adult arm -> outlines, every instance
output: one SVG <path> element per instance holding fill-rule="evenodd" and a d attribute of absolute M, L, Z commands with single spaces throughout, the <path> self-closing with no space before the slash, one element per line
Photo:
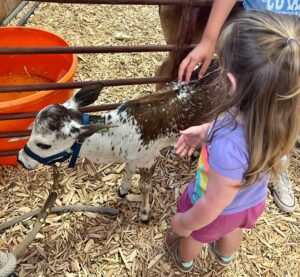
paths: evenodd
<path fill-rule="evenodd" d="M 208 21 L 201 40 L 199 44 L 187 55 L 180 65 L 178 73 L 178 79 L 181 83 L 185 72 L 185 82 L 189 83 L 191 75 L 194 69 L 198 63 L 203 63 L 199 72 L 199 78 L 201 78 L 205 73 L 210 63 L 215 50 L 217 41 L 222 27 L 223 27 L 224 23 L 235 4 L 238 0 L 214 0 Z"/>

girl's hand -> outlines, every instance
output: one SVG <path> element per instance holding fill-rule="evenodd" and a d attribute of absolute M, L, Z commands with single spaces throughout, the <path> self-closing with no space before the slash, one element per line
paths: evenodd
<path fill-rule="evenodd" d="M 180 135 L 181 135 L 178 141 L 174 146 L 177 155 L 181 157 L 187 156 L 191 156 L 195 150 L 200 144 L 200 143 L 204 142 L 207 134 L 208 128 L 210 124 L 209 123 L 198 126 L 194 126 L 187 129 L 183 131 L 180 131 Z"/>
<path fill-rule="evenodd" d="M 170 224 L 172 229 L 176 234 L 180 236 L 187 237 L 192 233 L 192 231 L 184 228 L 181 223 L 181 218 L 183 215 L 183 213 L 176 213 L 171 219 L 171 220 Z"/>
<path fill-rule="evenodd" d="M 200 79 L 205 73 L 210 63 L 215 50 L 215 43 L 209 39 L 205 38 L 203 38 L 200 42 L 186 57 L 181 63 L 179 68 L 178 75 L 178 81 L 181 82 L 183 78 L 184 73 L 185 75 L 185 79 L 186 83 L 189 83 L 191 75 L 197 64 L 201 63 L 201 69 L 200 69 L 198 78 Z"/>

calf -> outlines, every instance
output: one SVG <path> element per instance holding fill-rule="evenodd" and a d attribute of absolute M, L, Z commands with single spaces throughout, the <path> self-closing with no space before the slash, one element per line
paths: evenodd
<path fill-rule="evenodd" d="M 133 174 L 136 172 L 140 174 L 140 189 L 143 197 L 139 213 L 141 221 L 147 221 L 149 216 L 149 190 L 156 163 L 162 149 L 173 144 L 177 140 L 179 131 L 194 125 L 199 125 L 211 119 L 208 114 L 219 102 L 220 91 L 217 86 L 211 86 L 211 81 L 217 77 L 218 66 L 214 61 L 209 68 L 209 73 L 199 81 L 195 80 L 188 86 L 175 83 L 170 84 L 165 91 L 145 96 L 135 100 L 128 101 L 121 105 L 115 110 L 98 115 L 90 115 L 89 124 L 83 126 L 82 115 L 78 108 L 91 104 L 97 99 L 101 89 L 88 87 L 82 89 L 69 101 L 63 105 L 58 104 L 47 106 L 39 112 L 35 120 L 30 138 L 25 148 L 19 152 L 18 159 L 26 169 L 34 169 L 39 162 L 49 164 L 49 157 L 56 159 L 63 153 L 69 154 L 75 151 L 74 143 L 79 140 L 82 145 L 79 156 L 84 157 L 95 163 L 113 163 L 126 162 L 126 174 L 119 191 L 120 196 L 125 196 L 128 192 Z M 114 125 L 105 132 L 100 130 Z"/>

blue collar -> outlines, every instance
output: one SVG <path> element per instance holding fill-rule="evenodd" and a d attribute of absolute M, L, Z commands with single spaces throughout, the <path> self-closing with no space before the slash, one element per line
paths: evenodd
<path fill-rule="evenodd" d="M 84 139 L 78 139 L 72 146 L 70 152 L 64 151 L 60 153 L 47 157 L 41 157 L 30 150 L 30 149 L 27 145 L 27 144 L 23 147 L 24 151 L 28 156 L 42 164 L 51 166 L 57 162 L 62 162 L 70 158 L 71 157 L 69 164 L 69 167 L 74 168 L 82 145 L 84 141 Z M 88 125 L 89 123 L 89 114 L 83 113 L 82 116 L 82 124 L 84 125 Z"/>

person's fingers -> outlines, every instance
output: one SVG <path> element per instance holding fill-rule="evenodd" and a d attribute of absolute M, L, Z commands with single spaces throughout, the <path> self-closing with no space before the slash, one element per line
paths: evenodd
<path fill-rule="evenodd" d="M 194 126 L 190 127 L 186 129 L 181 131 L 181 130 L 179 131 L 181 135 L 186 137 L 189 136 L 193 136 L 198 135 L 198 126 Z"/>
<path fill-rule="evenodd" d="M 197 64 L 198 63 L 194 60 L 191 60 L 191 61 L 188 66 L 186 70 L 186 73 L 185 80 L 187 84 L 189 83 L 192 73 L 195 68 Z"/>
<path fill-rule="evenodd" d="M 178 140 L 174 145 L 174 148 L 177 149 L 184 143 L 185 143 L 184 138 L 183 136 L 180 136 Z"/>
<path fill-rule="evenodd" d="M 181 82 L 182 82 L 183 76 L 186 69 L 190 62 L 190 58 L 188 55 L 181 63 L 179 67 L 178 74 L 178 81 Z"/>
<path fill-rule="evenodd" d="M 190 147 L 189 152 L 188 150 L 188 155 L 189 157 L 194 153 L 195 149 L 195 147 Z"/>
<path fill-rule="evenodd" d="M 186 144 L 184 143 L 183 143 L 177 148 L 176 153 L 176 154 L 181 156 L 181 154 L 184 150 L 186 148 Z"/>
<path fill-rule="evenodd" d="M 181 137 L 191 134 L 191 129 L 190 131 L 191 127 L 189 127 L 189 128 L 184 130 L 180 130 L 179 132 L 181 136 Z"/>
<path fill-rule="evenodd" d="M 180 153 L 180 157 L 186 157 L 188 153 L 188 149 L 190 148 L 184 148 L 182 152 Z"/>
<path fill-rule="evenodd" d="M 174 146 L 175 151 L 176 151 L 182 146 L 182 142 L 177 142 Z"/>
<path fill-rule="evenodd" d="M 204 61 L 203 59 L 203 63 L 202 63 L 200 71 L 199 72 L 199 76 L 198 74 L 199 79 L 205 74 L 209 65 L 211 61 L 211 59 L 207 59 L 207 57 Z"/>

